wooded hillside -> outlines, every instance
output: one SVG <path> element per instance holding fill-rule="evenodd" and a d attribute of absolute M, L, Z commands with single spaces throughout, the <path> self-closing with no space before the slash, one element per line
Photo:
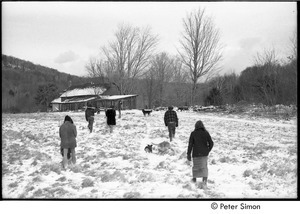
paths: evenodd
<path fill-rule="evenodd" d="M 57 88 L 58 93 L 66 89 L 70 86 L 89 82 L 91 78 L 80 77 L 60 72 L 54 69 L 39 65 L 34 64 L 31 62 L 23 60 L 10 56 L 2 55 L 2 112 L 33 112 L 41 110 L 41 106 L 37 105 L 35 99 L 39 86 L 47 85 L 48 84 L 53 83 Z"/>

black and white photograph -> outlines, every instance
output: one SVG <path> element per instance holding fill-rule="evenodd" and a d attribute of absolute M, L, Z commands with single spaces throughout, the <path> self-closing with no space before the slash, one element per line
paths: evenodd
<path fill-rule="evenodd" d="M 297 2 L 201 2 L 151 1 L 147 2 L 81 1 L 52 1 L 48 2 L 2 1 L 2 199 L 33 200 L 38 199 L 139 200 L 166 199 L 184 200 L 287 199 L 293 200 L 298 198 L 297 91 Z M 243 205 L 248 210 L 260 209 L 259 205 L 248 202 Z"/>

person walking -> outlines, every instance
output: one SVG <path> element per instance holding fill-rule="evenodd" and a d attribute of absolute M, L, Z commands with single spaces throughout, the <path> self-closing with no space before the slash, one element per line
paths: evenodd
<path fill-rule="evenodd" d="M 111 107 L 107 109 L 105 115 L 106 113 L 107 121 L 107 125 L 108 125 L 110 129 L 110 133 L 114 132 L 113 131 L 113 126 L 116 125 L 116 121 L 115 116 L 116 118 L 116 112 L 113 105 Z"/>
<path fill-rule="evenodd" d="M 118 105 L 119 118 L 121 118 L 121 114 L 122 106 L 123 102 L 122 104 L 122 100 L 119 100 Z"/>
<path fill-rule="evenodd" d="M 214 145 L 214 143 L 209 133 L 205 128 L 203 123 L 201 120 L 197 121 L 195 125 L 195 129 L 190 135 L 188 147 L 187 152 L 187 158 L 189 162 L 193 157 L 192 177 L 193 175 L 192 182 L 194 182 L 195 183 L 197 178 L 198 178 L 202 177 L 203 179 L 204 188 L 207 188 L 208 170 L 207 164 L 208 158 L 208 156 Z M 192 157 L 191 155 L 192 152 Z"/>
<path fill-rule="evenodd" d="M 175 136 L 175 130 L 177 126 L 178 128 L 178 120 L 177 113 L 174 111 L 172 106 L 169 106 L 167 111 L 165 112 L 164 119 L 165 126 L 167 126 L 168 127 L 170 142 L 172 142 L 172 140 Z"/>
<path fill-rule="evenodd" d="M 71 152 L 71 159 L 73 164 L 77 163 L 76 162 L 75 147 L 77 147 L 76 136 L 77 138 L 77 131 L 76 127 L 73 122 L 73 121 L 69 115 L 65 116 L 64 123 L 60 126 L 59 131 L 59 135 L 61 139 L 61 143 L 60 146 L 63 150 L 63 160 L 62 165 L 65 170 L 68 164 L 68 151 L 70 148 Z"/>
<path fill-rule="evenodd" d="M 85 116 L 86 120 L 88 123 L 88 127 L 90 131 L 91 134 L 93 130 L 94 117 L 95 111 L 95 109 L 90 105 L 92 104 L 88 104 L 88 105 L 85 112 Z"/>

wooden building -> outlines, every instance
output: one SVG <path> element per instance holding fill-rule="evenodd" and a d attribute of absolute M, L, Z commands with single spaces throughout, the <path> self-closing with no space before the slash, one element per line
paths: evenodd
<path fill-rule="evenodd" d="M 88 103 L 95 107 L 99 109 L 105 109 L 113 105 L 117 108 L 119 101 L 122 101 L 122 109 L 136 109 L 136 97 L 139 95 L 110 95 L 106 88 L 102 87 L 89 87 L 85 88 L 75 88 L 71 90 L 64 92 L 60 97 L 56 99 L 51 102 L 52 106 L 52 111 L 72 111 L 85 110 Z"/>
<path fill-rule="evenodd" d="M 97 99 L 93 101 L 97 105 L 93 105 L 96 106 L 98 108 L 103 109 L 113 106 L 117 109 L 119 101 L 122 101 L 122 109 L 135 109 L 137 108 L 137 104 L 136 99 L 138 95 L 120 95 L 102 96 L 100 95 Z"/>

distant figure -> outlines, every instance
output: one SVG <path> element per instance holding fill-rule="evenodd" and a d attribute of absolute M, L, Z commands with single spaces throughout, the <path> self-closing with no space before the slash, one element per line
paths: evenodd
<path fill-rule="evenodd" d="M 76 162 L 75 149 L 77 146 L 76 140 L 77 134 L 76 126 L 73 124 L 73 120 L 67 115 L 65 118 L 64 123 L 60 126 L 59 131 L 59 135 L 61 139 L 61 145 L 60 145 L 63 150 L 63 168 L 66 169 L 68 162 L 68 150 L 71 150 L 71 159 L 73 164 L 77 163 Z"/>
<path fill-rule="evenodd" d="M 121 115 L 122 105 L 123 104 L 122 101 L 121 99 L 118 103 L 118 106 L 119 118 L 121 118 Z"/>
<path fill-rule="evenodd" d="M 177 126 L 178 128 L 178 120 L 177 113 L 174 111 L 172 106 L 169 106 L 167 111 L 166 112 L 164 116 L 164 120 L 165 126 L 169 127 L 168 128 L 170 141 L 170 143 L 175 136 L 175 130 Z"/>
<path fill-rule="evenodd" d="M 111 107 L 107 109 L 105 115 L 106 113 L 107 121 L 107 125 L 108 125 L 110 129 L 110 133 L 114 132 L 113 131 L 113 126 L 116 125 L 116 121 L 115 116 L 116 118 L 116 112 L 113 105 L 112 107 L 111 105 Z"/>
<path fill-rule="evenodd" d="M 145 117 L 147 113 L 149 117 L 152 111 L 152 109 L 142 109 L 142 111 Z"/>
<path fill-rule="evenodd" d="M 209 133 L 208 132 L 205 128 L 202 121 L 198 120 L 195 125 L 195 129 L 190 135 L 188 148 L 187 153 L 187 158 L 190 162 L 191 160 L 191 152 L 192 154 L 193 159 L 192 176 L 193 174 L 192 182 L 196 182 L 196 178 L 203 177 L 203 181 L 204 187 L 205 189 L 207 187 L 208 171 L 207 163 L 208 157 L 209 154 L 212 149 L 214 144 Z"/>
<path fill-rule="evenodd" d="M 85 116 L 87 122 L 88 120 L 88 127 L 90 131 L 90 133 L 92 133 L 94 120 L 95 109 L 90 105 L 92 104 L 88 104 L 87 109 L 86 107 Z"/>

